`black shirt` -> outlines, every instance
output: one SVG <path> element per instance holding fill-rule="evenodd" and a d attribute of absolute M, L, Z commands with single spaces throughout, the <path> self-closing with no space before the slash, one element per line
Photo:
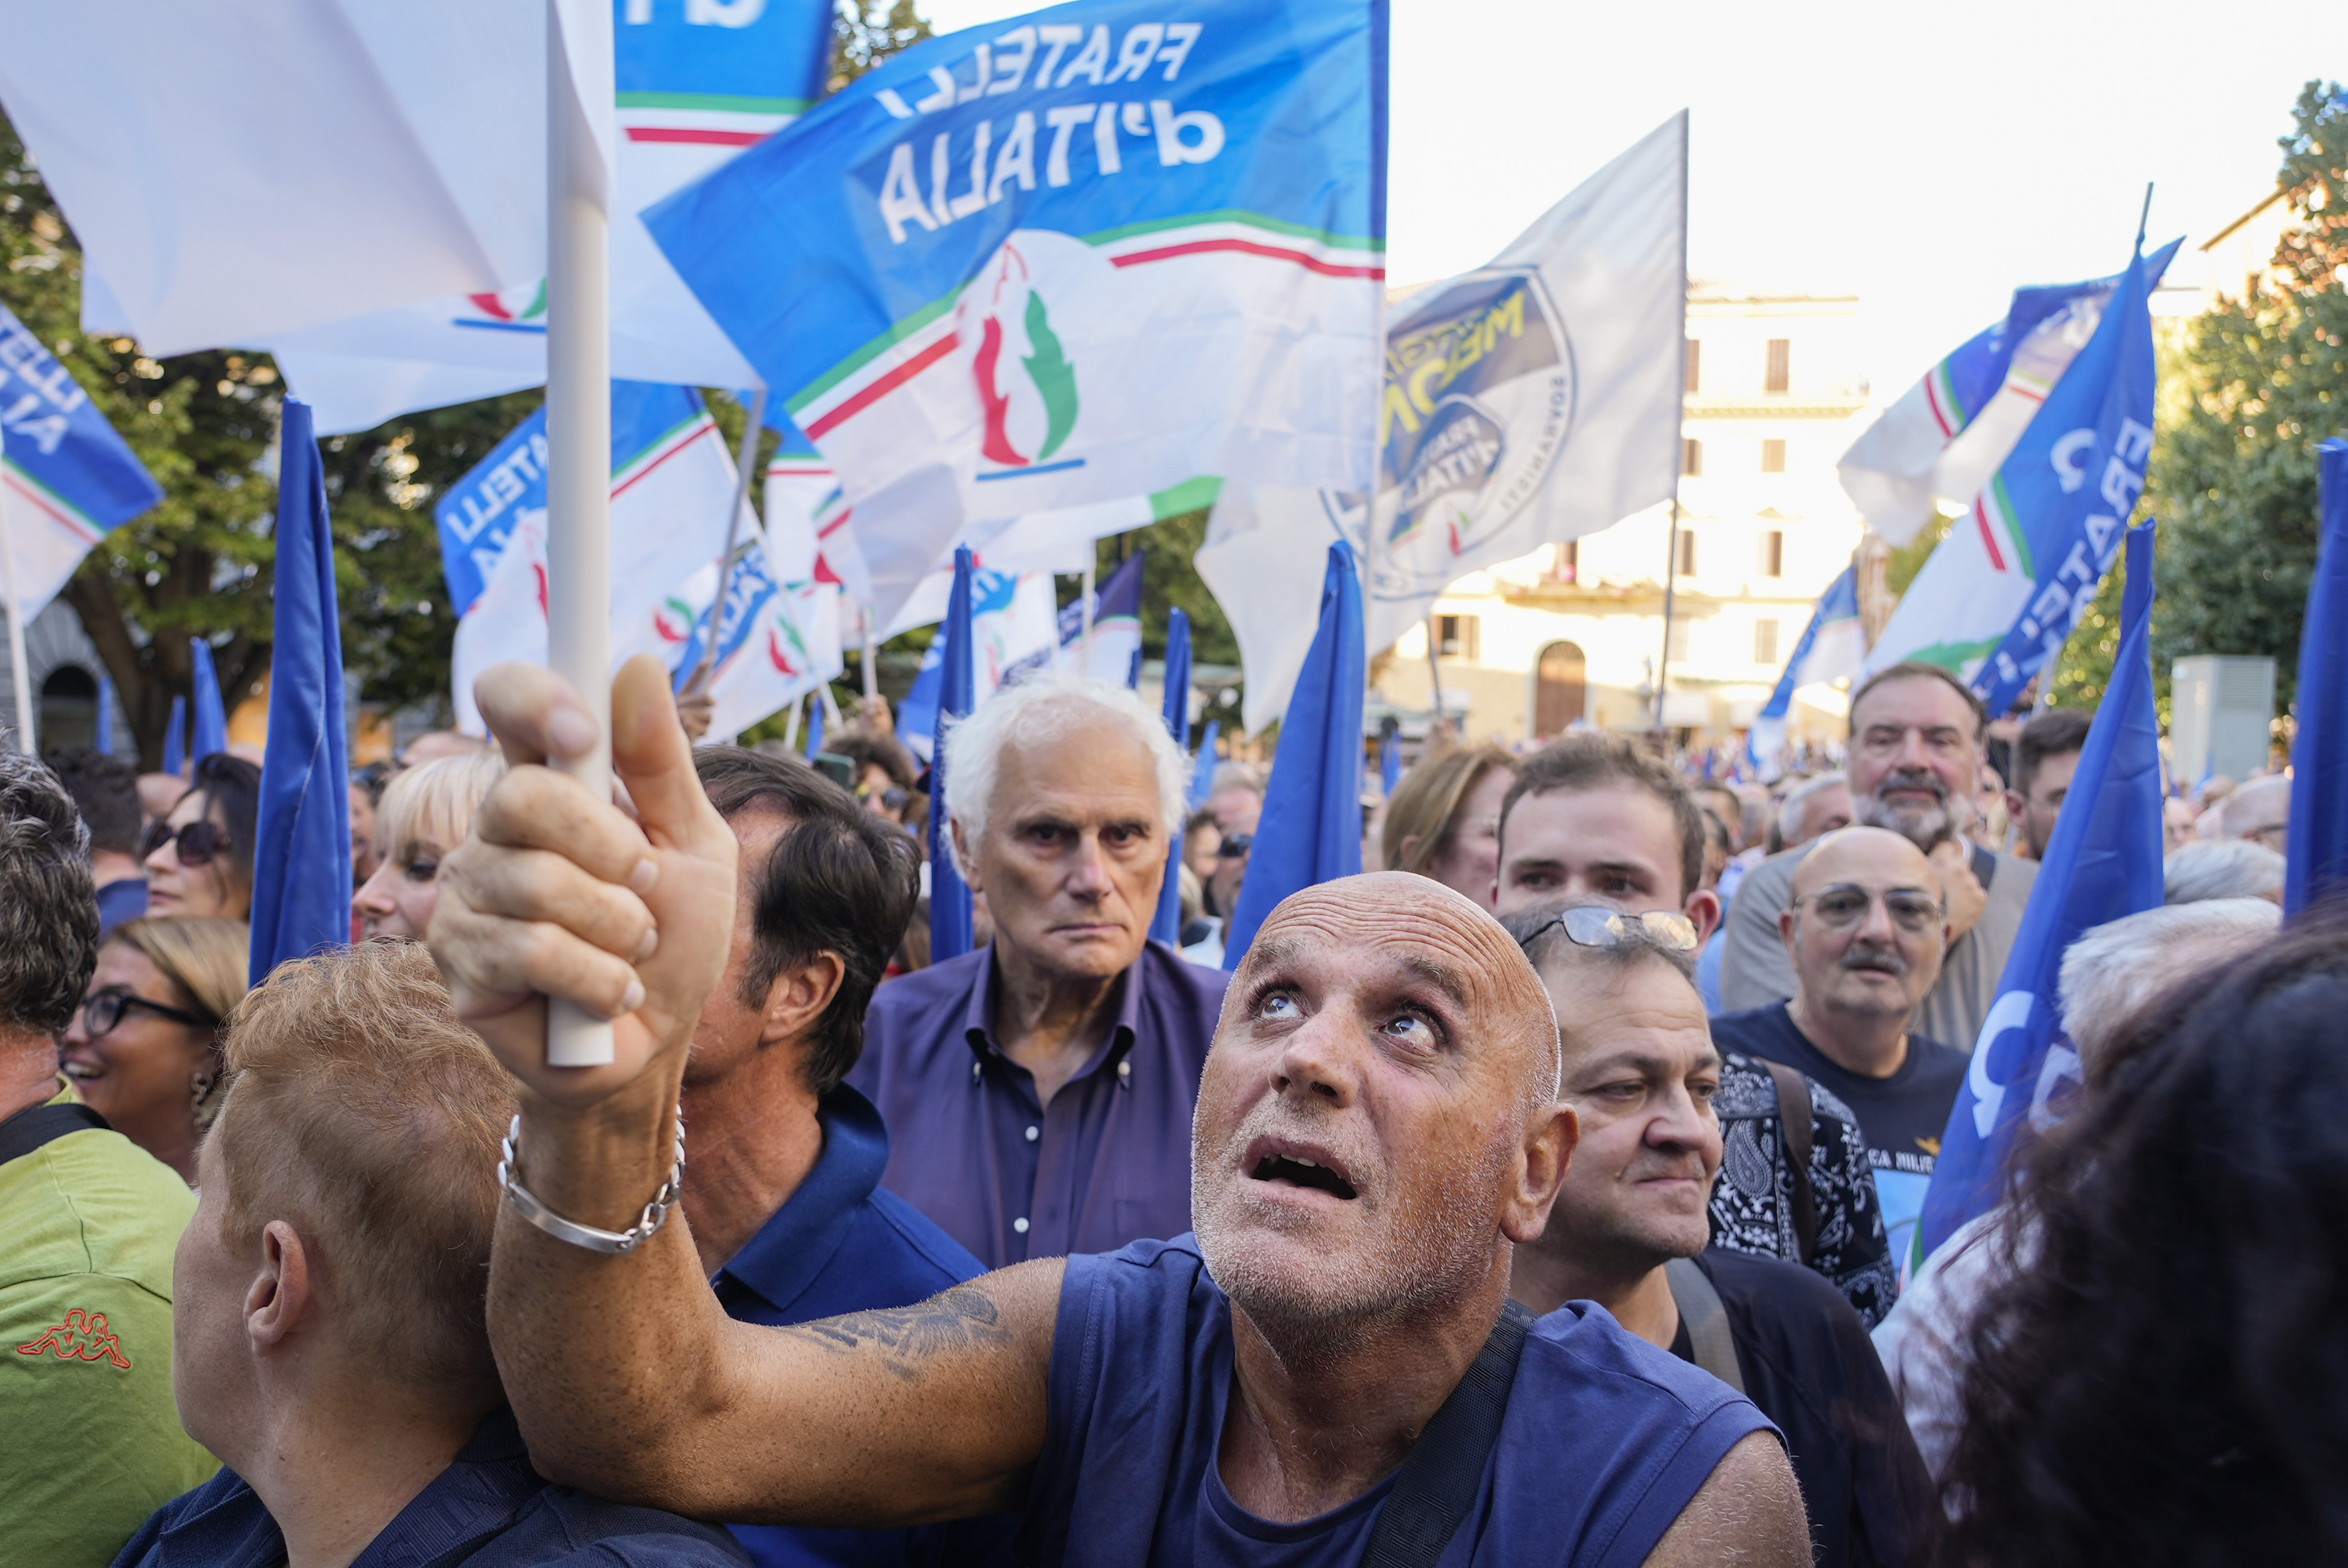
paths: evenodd
<path fill-rule="evenodd" d="M 1879 1079 L 1856 1073 L 1826 1057 L 1794 1024 L 1785 1002 L 1711 1019 L 1711 1030 L 1716 1046 L 1795 1068 L 1828 1088 L 1853 1110 L 1867 1144 L 1892 1258 L 1904 1265 L 1946 1126 L 1970 1061 L 1964 1053 L 1911 1032 L 1905 1060 L 1895 1073 Z"/>
<path fill-rule="evenodd" d="M 1756 1257 L 1715 1248 L 1695 1258 L 1721 1297 L 1748 1398 L 1783 1432 L 1807 1508 L 1818 1568 L 1859 1568 L 1904 1563 L 1921 1544 L 1933 1494 L 1930 1478 L 1865 1326 L 1843 1295 L 1812 1271 L 1779 1259 Z M 1671 1348 L 1682 1360 L 1694 1361 L 1684 1320 Z"/>

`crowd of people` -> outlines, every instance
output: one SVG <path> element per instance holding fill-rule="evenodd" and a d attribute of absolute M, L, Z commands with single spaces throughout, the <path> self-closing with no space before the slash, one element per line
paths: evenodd
<path fill-rule="evenodd" d="M 354 940 L 246 984 L 259 769 L 222 753 L 174 779 L 77 748 L 0 760 L 0 1396 L 17 1482 L 0 1504 L 0 1560 L 46 1565 L 1202 1563 L 2161 1563 L 2348 1553 L 2336 1357 L 2348 1072 L 2329 1035 L 2348 983 L 2348 923 L 2322 909 L 2281 927 L 2288 781 L 2213 779 L 2172 810 L 2165 905 L 2088 933 L 2064 954 L 2059 1011 L 2085 1077 L 2075 1107 L 2018 1151 L 2001 1203 L 1925 1257 L 1918 1223 L 1946 1129 L 2086 738 L 2082 712 L 1996 720 L 1938 667 L 1898 665 L 1856 688 L 1839 754 L 1769 784 L 1720 780 L 1635 738 L 1578 732 L 1537 747 L 1434 743 L 1365 814 L 1365 873 L 1291 895 L 1241 954 L 1221 947 L 1262 820 L 1267 775 L 1252 762 L 1189 758 L 1132 691 L 1050 672 L 1004 689 L 946 734 L 941 847 L 974 898 L 979 944 L 931 962 L 927 780 L 878 702 L 825 742 L 849 784 L 778 749 L 689 744 L 659 672 L 631 665 L 612 697 L 618 805 L 551 767 L 582 748 L 583 710 L 546 674 L 499 665 L 477 692 L 499 747 L 431 735 L 353 780 Z M 612 1066 L 545 1066 L 548 998 L 615 1019 Z M 1167 876 L 1179 882 L 1180 941 L 1148 938 Z"/>

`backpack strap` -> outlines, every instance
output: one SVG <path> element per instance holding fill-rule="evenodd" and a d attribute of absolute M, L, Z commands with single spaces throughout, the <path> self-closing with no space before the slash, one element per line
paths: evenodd
<path fill-rule="evenodd" d="M 1814 1133 L 1814 1108 L 1807 1079 L 1800 1072 L 1782 1063 L 1762 1061 L 1774 1083 L 1781 1129 L 1781 1145 L 1787 1165 L 1798 1260 L 1806 1266 L 1811 1263 L 1816 1250 L 1818 1222 L 1810 1171 Z"/>
<path fill-rule="evenodd" d="M 1712 1281 L 1692 1258 L 1673 1258 L 1664 1264 L 1667 1283 L 1690 1339 L 1694 1364 L 1740 1393 L 1746 1393 L 1732 1333 L 1721 1299 Z"/>
<path fill-rule="evenodd" d="M 88 1130 L 111 1130 L 109 1125 L 100 1113 L 77 1102 L 35 1105 L 0 1121 L 0 1164 L 33 1152 L 50 1142 L 75 1132 Z"/>
<path fill-rule="evenodd" d="M 1434 1568 L 1475 1501 L 1488 1460 L 1498 1442 L 1526 1336 L 1536 1319 L 1528 1309 L 1510 1298 L 1475 1362 L 1427 1424 L 1396 1476 L 1363 1557 L 1364 1568 Z"/>

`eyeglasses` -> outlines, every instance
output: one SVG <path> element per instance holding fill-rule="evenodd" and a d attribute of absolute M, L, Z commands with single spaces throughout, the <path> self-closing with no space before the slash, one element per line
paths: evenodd
<path fill-rule="evenodd" d="M 1797 909 L 1807 903 L 1827 926 L 1840 929 L 1862 921 L 1878 896 L 1870 890 L 1852 884 L 1836 884 L 1795 899 L 1792 906 Z M 1921 934 L 1944 921 L 1943 904 L 1922 892 L 1893 889 L 1879 895 L 1890 918 L 1899 928 L 1910 934 Z"/>
<path fill-rule="evenodd" d="M 1239 858 L 1248 854 L 1251 848 L 1253 835 L 1246 833 L 1224 835 L 1220 840 L 1216 852 L 1219 858 Z"/>
<path fill-rule="evenodd" d="M 232 848 L 226 830 L 208 819 L 196 820 L 176 830 L 162 820 L 150 827 L 144 841 L 141 860 L 150 857 L 168 843 L 177 841 L 177 858 L 183 867 L 200 867 L 210 863 L 216 856 L 226 853 Z"/>
<path fill-rule="evenodd" d="M 1681 913 L 1659 910 L 1630 914 L 1601 905 L 1582 905 L 1566 910 L 1522 937 L 1519 945 L 1528 948 L 1552 926 L 1562 927 L 1570 939 L 1579 945 L 1595 948 L 1611 948 L 1621 944 L 1633 928 L 1640 928 L 1650 940 L 1674 952 L 1693 952 L 1699 944 L 1695 923 Z"/>
<path fill-rule="evenodd" d="M 188 1026 L 208 1029 L 217 1028 L 219 1020 L 160 1004 L 124 990 L 108 989 L 87 997 L 81 1010 L 86 1032 L 92 1038 L 104 1037 L 118 1027 L 128 1009 L 137 1007 Z"/>

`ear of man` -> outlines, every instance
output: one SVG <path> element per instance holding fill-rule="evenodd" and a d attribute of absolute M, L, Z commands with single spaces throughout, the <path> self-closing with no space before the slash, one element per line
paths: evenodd
<path fill-rule="evenodd" d="M 1525 1140 L 1518 1156 L 1514 1182 L 1500 1227 L 1511 1243 L 1523 1245 L 1540 1238 L 1568 1171 L 1579 1140 L 1578 1115 L 1571 1108 L 1557 1101 L 1537 1107 L 1529 1119 Z"/>
<path fill-rule="evenodd" d="M 825 948 L 802 962 L 785 965 L 770 984 L 762 1013 L 761 1045 L 777 1045 L 799 1039 L 816 1028 L 844 983 L 845 965 L 839 954 Z"/>
<path fill-rule="evenodd" d="M 317 1305 L 306 1249 L 298 1233 L 285 1221 L 272 1221 L 264 1226 L 261 1238 L 261 1267 L 248 1290 L 244 1313 L 247 1333 L 256 1349 L 265 1351 L 282 1345 L 297 1330 L 316 1315 Z"/>

